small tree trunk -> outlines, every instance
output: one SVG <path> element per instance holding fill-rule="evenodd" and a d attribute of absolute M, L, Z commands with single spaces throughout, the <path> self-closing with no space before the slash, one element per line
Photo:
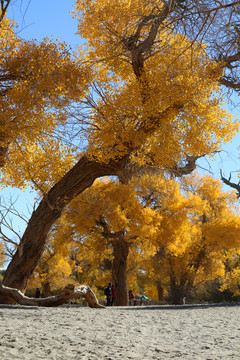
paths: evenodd
<path fill-rule="evenodd" d="M 129 301 L 128 297 L 127 276 L 127 259 L 129 251 L 129 243 L 122 238 L 120 238 L 112 242 L 113 248 L 113 254 L 114 258 L 113 260 L 112 271 L 113 281 L 115 292 L 115 302 L 116 306 L 127 306 Z"/>
<path fill-rule="evenodd" d="M 161 303 L 163 303 L 164 299 L 163 294 L 164 294 L 164 290 L 160 281 L 157 281 L 156 283 L 158 295 L 158 301 Z"/>
<path fill-rule="evenodd" d="M 171 276 L 170 281 L 170 288 L 171 292 L 172 302 L 174 305 L 179 305 L 183 304 L 183 299 L 185 296 L 185 287 L 183 283 L 178 284 L 174 276 Z"/>
<path fill-rule="evenodd" d="M 49 282 L 45 282 L 41 284 L 42 286 L 42 294 L 46 297 L 50 296 L 51 294 L 51 289 L 50 284 Z"/>

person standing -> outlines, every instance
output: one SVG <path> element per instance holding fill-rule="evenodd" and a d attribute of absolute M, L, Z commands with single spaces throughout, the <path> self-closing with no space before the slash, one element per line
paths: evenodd
<path fill-rule="evenodd" d="M 132 290 L 129 290 L 129 305 L 133 305 L 132 304 L 134 297 Z"/>
<path fill-rule="evenodd" d="M 112 283 L 109 283 L 107 287 L 105 288 L 104 293 L 106 296 L 107 300 L 107 304 L 105 305 L 110 306 L 111 306 L 112 296 Z"/>
<path fill-rule="evenodd" d="M 40 298 L 41 296 L 41 292 L 39 288 L 37 288 L 36 291 L 35 296 L 36 298 Z"/>

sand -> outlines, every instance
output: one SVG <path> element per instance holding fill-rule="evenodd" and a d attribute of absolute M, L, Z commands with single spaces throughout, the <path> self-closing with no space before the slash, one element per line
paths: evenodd
<path fill-rule="evenodd" d="M 178 306 L 131 307 L 111 307 L 104 309 L 92 309 L 85 307 L 68 306 L 55 308 L 46 308 L 0 305 L 0 360 L 24 360 L 43 359 L 47 360 L 74 359 L 86 360 L 145 359 L 170 359 L 199 360 L 240 359 L 240 304 L 232 306 Z"/>

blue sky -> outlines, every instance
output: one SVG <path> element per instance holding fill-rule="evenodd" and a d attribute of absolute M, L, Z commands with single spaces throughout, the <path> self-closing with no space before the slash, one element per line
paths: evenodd
<path fill-rule="evenodd" d="M 54 0 L 17 0 L 9 7 L 8 16 L 16 21 L 19 26 L 19 35 L 24 38 L 29 39 L 35 39 L 40 40 L 47 36 L 67 41 L 73 48 L 82 41 L 79 35 L 75 35 L 77 28 L 77 22 L 70 14 L 73 8 L 74 2 L 70 0 L 66 1 Z M 205 158 L 199 162 L 199 171 L 204 171 L 203 169 L 210 171 L 215 178 L 219 177 L 219 171 L 221 168 L 227 178 L 231 171 L 236 171 L 240 169 L 240 161 L 238 158 L 240 151 L 237 149 L 240 144 L 240 133 L 232 140 L 232 142 L 223 147 L 223 151 L 215 157 L 214 161 Z M 16 205 L 20 212 L 28 213 L 34 201 L 36 195 L 29 191 L 23 192 L 13 189 L 6 189 L 1 191 L 1 196 L 6 197 L 13 196 L 14 199 L 18 198 Z M 16 225 L 21 233 L 25 226 L 22 222 L 16 221 Z M 237 172 L 235 172 L 233 179 L 237 180 Z M 236 109 L 234 112 L 237 113 Z"/>
<path fill-rule="evenodd" d="M 29 39 L 35 39 L 40 40 L 47 36 L 49 37 L 52 35 L 54 39 L 60 39 L 68 42 L 73 46 L 78 44 L 80 40 L 79 36 L 74 35 L 77 30 L 77 22 L 70 14 L 74 6 L 74 1 L 46 0 L 18 0 L 13 2 L 8 11 L 8 17 L 12 18 L 18 23 L 21 37 Z"/>

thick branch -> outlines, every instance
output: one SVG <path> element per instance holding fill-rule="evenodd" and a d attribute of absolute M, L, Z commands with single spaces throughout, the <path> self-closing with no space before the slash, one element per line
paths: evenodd
<path fill-rule="evenodd" d="M 174 176 L 179 177 L 190 174 L 191 173 L 196 169 L 196 161 L 202 156 L 188 156 L 186 159 L 186 164 L 182 166 L 176 166 L 171 168 L 167 168 L 168 171 Z"/>
<path fill-rule="evenodd" d="M 4 286 L 0 281 L 0 294 L 5 297 L 14 302 L 21 305 L 32 306 L 36 306 L 51 307 L 58 306 L 65 303 L 71 299 L 85 298 L 90 308 L 104 308 L 98 301 L 94 293 L 90 287 L 84 285 L 78 286 L 80 287 L 75 287 L 71 284 L 67 285 L 63 290 L 63 291 L 55 296 L 48 297 L 44 298 L 31 298 L 24 295 L 20 290 Z"/>
<path fill-rule="evenodd" d="M 1 23 L 3 19 L 6 14 L 6 12 L 11 0 L 1 0 L 1 10 L 0 19 L 0 23 Z"/>

